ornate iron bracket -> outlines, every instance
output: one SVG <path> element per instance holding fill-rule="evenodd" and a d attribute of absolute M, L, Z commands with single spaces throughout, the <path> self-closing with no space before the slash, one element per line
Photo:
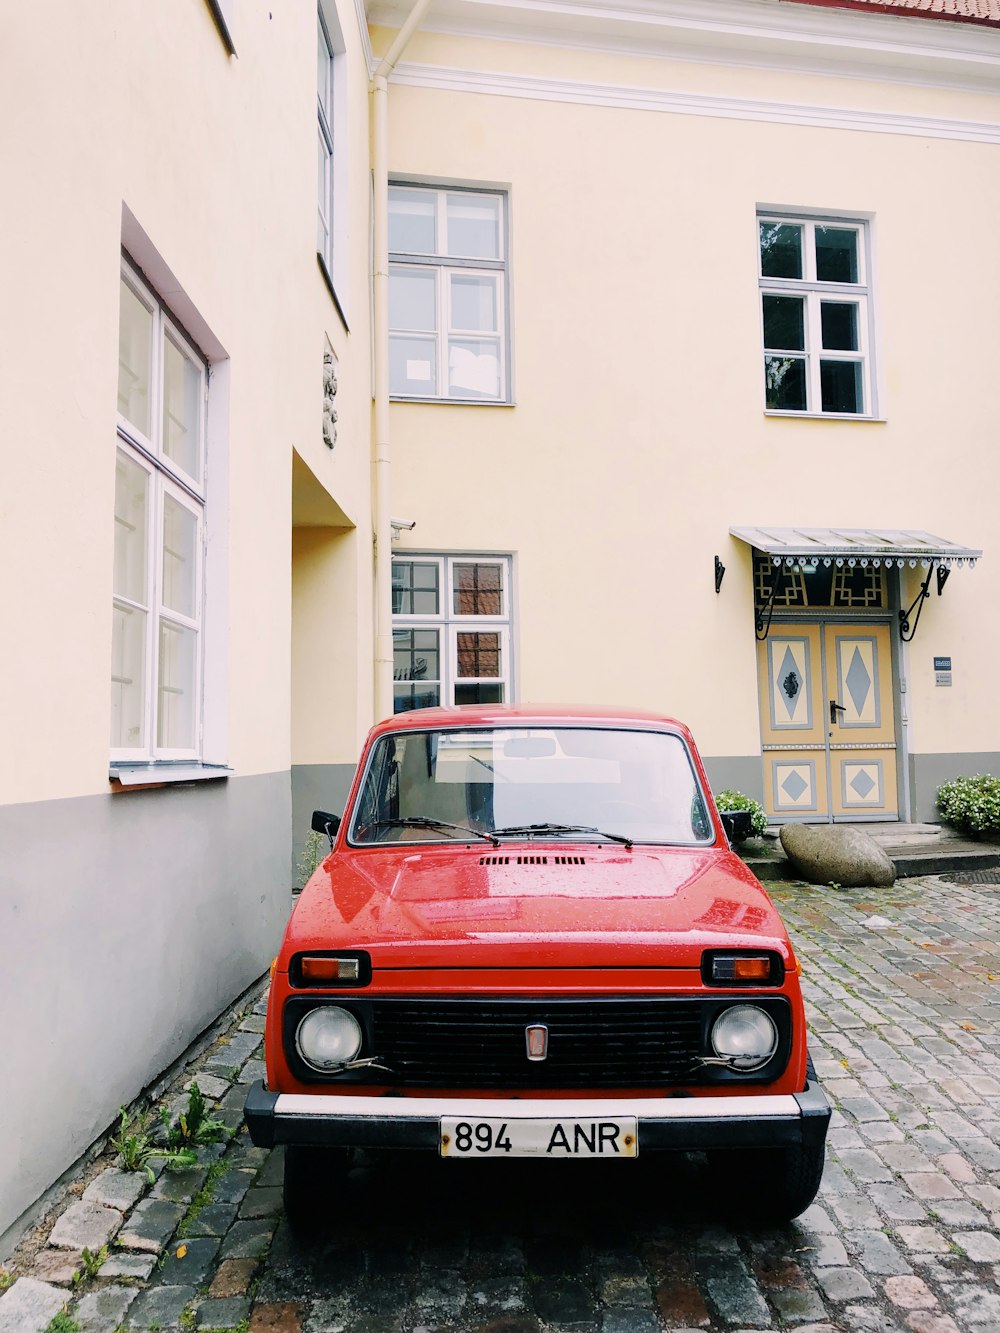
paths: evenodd
<path fill-rule="evenodd" d="M 726 568 L 717 555 L 714 558 L 715 582 L 715 590 L 716 594 L 720 593 L 721 587 L 726 570 Z"/>
<path fill-rule="evenodd" d="M 783 580 L 784 570 L 783 563 L 774 567 L 774 576 L 769 596 L 765 605 L 757 609 L 755 615 L 755 636 L 758 641 L 764 641 L 768 635 L 772 619 L 775 599 Z"/>
<path fill-rule="evenodd" d="M 899 612 L 900 637 L 903 642 L 910 642 L 914 638 L 924 603 L 929 595 L 930 585 L 936 569 L 937 577 L 937 589 L 939 596 L 950 572 L 939 564 L 932 563 L 916 597 L 908 608 Z"/>

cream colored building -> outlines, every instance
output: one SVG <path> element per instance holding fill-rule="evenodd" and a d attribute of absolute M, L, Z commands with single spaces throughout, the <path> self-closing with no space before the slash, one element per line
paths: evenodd
<path fill-rule="evenodd" d="M 0 656 L 0 1015 L 4 1042 L 0 1190 L 0 1256 L 50 1185 L 268 964 L 289 906 L 289 880 L 315 806 L 340 809 L 366 727 L 394 705 L 499 700 L 629 703 L 675 713 L 694 727 L 714 781 L 764 797 L 776 819 L 930 818 L 941 779 L 1000 765 L 996 531 L 1000 260 L 1000 17 L 995 0 L 941 0 L 942 17 L 777 0 L 646 0 L 632 5 L 444 0 L 248 4 L 241 0 L 55 5 L 4 7 L 0 117 L 6 224 L 0 338 L 4 651 Z"/>
<path fill-rule="evenodd" d="M 0 359 L 3 483 L 0 489 L 4 646 L 0 658 L 0 1028 L 2 1039 L 0 1242 L 35 1200 L 152 1080 L 268 966 L 289 908 L 293 764 L 340 763 L 348 772 L 372 713 L 368 64 L 363 17 L 349 0 L 271 6 L 189 0 L 165 6 L 115 0 L 95 6 L 59 0 L 47 7 L 3 5 L 0 143 L 5 207 Z"/>
<path fill-rule="evenodd" d="M 1000 216 L 1000 8 L 953 0 L 937 16 L 761 0 L 660 1 L 632 6 L 431 2 L 390 83 L 390 348 L 393 511 L 415 523 L 396 543 L 396 698 L 402 706 L 432 698 L 597 701 L 660 708 L 690 723 L 714 780 L 761 797 L 775 819 L 929 819 L 943 778 L 1000 767 L 1000 711 L 995 692 L 1000 571 L 993 548 L 1000 477 L 995 367 L 1000 361 L 1000 250 L 990 242 Z M 368 6 L 376 52 L 412 6 L 378 0 Z"/>

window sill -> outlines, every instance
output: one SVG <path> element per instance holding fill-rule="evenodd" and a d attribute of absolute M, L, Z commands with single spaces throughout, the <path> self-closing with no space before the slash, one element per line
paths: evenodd
<path fill-rule="evenodd" d="M 764 408 L 764 415 L 769 418 L 845 422 L 859 422 L 871 424 L 887 424 L 887 417 L 850 413 L 825 413 L 786 411 Z"/>
<path fill-rule="evenodd" d="M 112 762 L 109 767 L 109 778 L 114 792 L 129 791 L 223 779 L 233 774 L 234 770 L 225 765 L 214 765 L 193 761 L 159 761 L 138 763 L 124 762 Z"/>
<path fill-rule="evenodd" d="M 334 285 L 333 279 L 323 255 L 317 250 L 317 262 L 330 296 L 346 333 L 350 333 L 348 322 Z"/>
<path fill-rule="evenodd" d="M 208 7 L 211 12 L 220 36 L 228 54 L 235 57 L 237 53 L 227 17 L 219 0 L 207 0 Z"/>
<path fill-rule="evenodd" d="M 495 400 L 473 399 L 467 399 L 456 397 L 432 397 L 412 396 L 392 394 L 389 398 L 391 402 L 438 405 L 483 407 L 488 408 L 511 408 L 516 405 L 512 399 Z"/>

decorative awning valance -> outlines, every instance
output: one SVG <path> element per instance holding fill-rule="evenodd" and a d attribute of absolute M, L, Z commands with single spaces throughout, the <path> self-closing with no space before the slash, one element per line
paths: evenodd
<path fill-rule="evenodd" d="M 933 565 L 949 569 L 961 565 L 974 566 L 983 553 L 919 530 L 865 529 L 839 529 L 730 527 L 733 536 L 767 555 L 775 565 L 824 565 L 920 567 L 926 569 Z"/>

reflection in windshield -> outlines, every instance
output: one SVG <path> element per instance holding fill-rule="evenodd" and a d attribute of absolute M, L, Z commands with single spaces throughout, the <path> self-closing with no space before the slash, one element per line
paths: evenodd
<path fill-rule="evenodd" d="M 349 837 L 354 844 L 454 840 L 440 825 L 462 825 L 481 833 L 541 824 L 587 826 L 628 840 L 689 845 L 711 841 L 714 834 L 686 745 L 678 735 L 662 732 L 554 727 L 401 732 L 382 737 L 375 747 L 358 796 Z"/>

